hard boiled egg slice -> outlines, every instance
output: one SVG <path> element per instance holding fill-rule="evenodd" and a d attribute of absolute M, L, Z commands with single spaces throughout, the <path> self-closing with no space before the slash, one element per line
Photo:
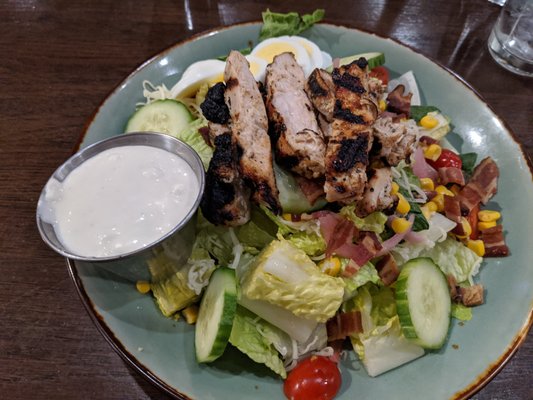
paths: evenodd
<path fill-rule="evenodd" d="M 323 68 L 331 65 L 331 63 L 324 65 L 324 58 L 323 53 L 329 56 L 329 60 L 331 61 L 331 57 L 326 53 L 321 51 L 319 47 L 313 42 L 303 37 L 297 36 L 290 36 L 289 38 L 295 41 L 305 48 L 310 58 L 312 66 L 310 73 L 313 69 L 318 68 Z"/>
<path fill-rule="evenodd" d="M 181 98 L 192 97 L 196 94 L 201 85 L 206 83 L 211 86 L 219 82 L 223 82 L 224 76 L 225 62 L 223 61 L 211 59 L 213 60 L 205 60 L 196 62 L 190 65 L 184 72 L 181 78 L 171 90 L 171 93 L 174 98 L 179 97 Z"/>
<path fill-rule="evenodd" d="M 250 70 L 256 81 L 259 81 L 264 83 L 265 75 L 266 68 L 268 64 L 264 59 L 250 54 L 250 55 L 245 56 L 248 61 L 250 66 Z"/>
<path fill-rule="evenodd" d="M 323 59 L 321 68 L 325 68 L 324 69 L 332 65 L 332 57 L 329 53 L 322 51 L 321 50 L 322 55 L 322 59 Z"/>
<path fill-rule="evenodd" d="M 289 38 L 289 36 L 281 36 L 283 37 L 272 38 L 262 41 L 252 50 L 251 55 L 258 57 L 266 61 L 268 64 L 272 62 L 275 56 L 285 52 L 289 52 L 293 53 L 297 62 L 303 69 L 306 76 L 312 71 L 312 64 L 309 55 L 304 47 L 296 41 Z"/>

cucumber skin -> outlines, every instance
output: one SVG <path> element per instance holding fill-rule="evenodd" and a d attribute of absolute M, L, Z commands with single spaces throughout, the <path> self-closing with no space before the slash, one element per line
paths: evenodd
<path fill-rule="evenodd" d="M 417 266 L 417 263 L 424 260 L 434 265 L 441 274 L 446 286 L 447 284 L 445 276 L 430 258 L 417 258 L 407 262 L 403 267 L 395 284 L 395 293 L 397 312 L 398 314 L 403 335 L 412 342 L 422 347 L 435 350 L 441 348 L 445 341 L 446 341 L 447 335 L 445 335 L 442 341 L 434 346 L 429 346 L 419 339 L 410 315 L 407 288 L 408 279 L 409 275 L 409 271 Z M 448 315 L 449 320 L 452 315 Z"/>
<path fill-rule="evenodd" d="M 234 284 L 231 288 L 227 287 L 224 291 L 223 298 L 224 302 L 221 319 L 218 325 L 218 331 L 208 356 L 204 356 L 198 354 L 198 347 L 196 344 L 197 341 L 202 339 L 201 334 L 198 330 L 198 322 L 196 328 L 195 337 L 196 356 L 198 363 L 205 363 L 214 361 L 222 355 L 229 341 L 237 306 L 237 291 L 235 277 L 235 271 L 231 269 L 223 267 L 219 267 L 214 273 L 219 275 L 223 274 L 227 275 L 220 278 L 223 279 L 232 279 Z M 200 312 L 198 318 L 199 321 L 202 308 L 200 304 Z M 204 299 L 207 294 L 207 290 L 204 294 Z M 215 278 L 214 274 L 211 279 Z"/>
<path fill-rule="evenodd" d="M 130 117 L 126 123 L 124 130 L 125 133 L 140 131 L 137 127 L 139 118 L 146 110 L 149 107 L 161 105 L 165 103 L 172 104 L 185 110 L 188 112 L 187 123 L 190 123 L 194 119 L 192 115 L 186 105 L 179 101 L 174 99 L 163 99 L 161 100 L 157 100 L 143 106 L 135 111 Z M 175 129 L 173 136 L 177 134 L 186 127 L 184 123 L 180 129 Z"/>

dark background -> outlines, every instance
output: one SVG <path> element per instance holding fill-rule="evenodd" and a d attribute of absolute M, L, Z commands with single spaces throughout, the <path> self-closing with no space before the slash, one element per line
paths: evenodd
<path fill-rule="evenodd" d="M 60 1 L 0 1 L 0 393 L 0 398 L 19 399 L 69 399 L 73 398 L 126 399 L 165 399 L 164 395 L 124 363 L 100 335 L 83 308 L 67 272 L 64 261 L 41 242 L 34 222 L 35 208 L 40 190 L 54 169 L 70 156 L 89 117 L 112 89 L 136 67 L 148 58 L 176 42 L 208 28 L 259 19 L 262 10 L 310 12 L 319 7 L 326 8 L 326 21 L 364 29 L 394 38 L 455 71 L 473 86 L 508 124 L 523 144 L 529 157 L 533 154 L 533 80 L 515 76 L 496 65 L 486 50 L 486 40 L 500 8 L 486 0 L 468 1 L 444 0 L 322 2 L 316 1 L 285 2 L 281 1 L 136 1 L 132 0 Z M 533 399 L 533 336 L 529 334 L 528 338 L 505 368 L 474 399 Z"/>

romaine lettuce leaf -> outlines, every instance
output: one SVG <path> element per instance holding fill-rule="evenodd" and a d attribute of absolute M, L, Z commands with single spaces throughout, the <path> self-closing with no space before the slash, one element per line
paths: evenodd
<path fill-rule="evenodd" d="M 317 9 L 311 14 L 307 14 L 300 16 L 297 12 L 281 13 L 275 13 L 268 9 L 262 13 L 263 23 L 259 37 L 259 41 L 269 38 L 287 35 L 297 35 L 311 27 L 313 24 L 318 22 L 323 19 L 325 12 L 323 9 Z"/>
<path fill-rule="evenodd" d="M 378 287 L 370 283 L 359 289 L 357 295 L 342 307 L 347 310 L 357 310 L 361 312 L 363 331 L 350 337 L 353 346 L 369 375 L 373 377 L 406 363 L 423 355 L 425 351 L 420 347 L 409 342 L 402 334 L 393 293 L 389 287 Z"/>
<path fill-rule="evenodd" d="M 285 240 L 280 241 L 276 240 L 270 243 L 254 260 L 243 274 L 241 281 L 241 290 L 243 295 L 253 300 L 263 300 L 286 309 L 298 316 L 320 322 L 325 322 L 334 315 L 340 306 L 343 299 L 345 285 L 342 279 L 329 276 L 321 272 L 303 250 L 298 249 Z"/>
<path fill-rule="evenodd" d="M 238 305 L 229 341 L 234 346 L 249 357 L 256 362 L 264 364 L 282 378 L 286 378 L 286 371 L 275 344 L 280 343 L 290 343 L 291 341 L 287 334 L 249 311 L 245 308 Z"/>
<path fill-rule="evenodd" d="M 206 171 L 208 167 L 213 154 L 213 150 L 205 141 L 202 136 L 199 132 L 199 129 L 207 126 L 207 121 L 205 118 L 201 117 L 189 123 L 190 124 L 175 137 L 184 142 L 194 149 L 199 156 L 203 164 Z"/>
<path fill-rule="evenodd" d="M 318 235 L 315 233 L 299 232 L 295 233 L 287 237 L 287 241 L 291 243 L 295 247 L 299 249 L 304 251 L 307 255 L 311 256 L 316 256 L 324 253 L 326 249 L 326 245 L 325 241 L 322 236 Z"/>
<path fill-rule="evenodd" d="M 355 205 L 349 205 L 341 208 L 339 213 L 353 222 L 356 227 L 360 230 L 365 231 L 371 231 L 380 234 L 384 231 L 387 220 L 387 216 L 380 212 L 374 212 L 363 218 L 358 217 L 355 212 Z"/>
<path fill-rule="evenodd" d="M 345 301 L 355 296 L 358 288 L 364 285 L 369 282 L 377 284 L 381 281 L 377 271 L 374 266 L 371 262 L 368 262 L 360 268 L 357 273 L 349 277 L 343 277 L 345 284 L 345 290 L 344 299 Z M 343 258 L 341 261 L 344 264 L 346 264 L 351 260 Z"/>
<path fill-rule="evenodd" d="M 469 321 L 472 317 L 472 309 L 461 304 L 456 303 L 452 303 L 451 312 L 452 317 L 462 321 Z"/>

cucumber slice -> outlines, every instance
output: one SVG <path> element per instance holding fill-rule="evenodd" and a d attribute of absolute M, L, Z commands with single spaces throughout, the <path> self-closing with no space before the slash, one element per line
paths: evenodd
<path fill-rule="evenodd" d="M 439 349 L 445 342 L 449 328 L 451 311 L 451 300 L 446 277 L 430 258 L 416 258 L 403 265 L 396 284 L 396 297 L 397 311 L 404 336 L 422 347 L 429 349 Z"/>
<path fill-rule="evenodd" d="M 368 52 L 346 57 L 340 59 L 340 65 L 345 65 L 349 64 L 354 61 L 360 59 L 358 58 L 363 57 L 367 60 L 369 69 L 372 69 L 385 63 L 385 57 L 383 53 L 377 52 Z M 332 72 L 334 66 L 331 66 L 326 69 L 328 72 Z"/>
<path fill-rule="evenodd" d="M 279 192 L 279 200 L 284 213 L 299 214 L 313 211 L 324 207 L 327 203 L 324 197 L 319 198 L 312 205 L 308 200 L 300 188 L 293 175 L 276 164 L 274 162 L 274 171 L 277 185 Z"/>
<path fill-rule="evenodd" d="M 170 99 L 165 100 L 157 100 L 142 107 L 131 116 L 125 128 L 125 132 L 144 132 L 146 131 L 164 133 L 172 136 L 176 136 L 194 119 L 188 108 L 182 103 L 178 101 Z"/>
<path fill-rule="evenodd" d="M 215 360 L 222 355 L 228 343 L 237 307 L 237 285 L 235 281 L 235 271 L 228 268 L 219 268 L 213 274 L 200 304 L 200 309 L 196 323 L 195 339 L 196 355 L 197 362 L 210 362 Z"/>

